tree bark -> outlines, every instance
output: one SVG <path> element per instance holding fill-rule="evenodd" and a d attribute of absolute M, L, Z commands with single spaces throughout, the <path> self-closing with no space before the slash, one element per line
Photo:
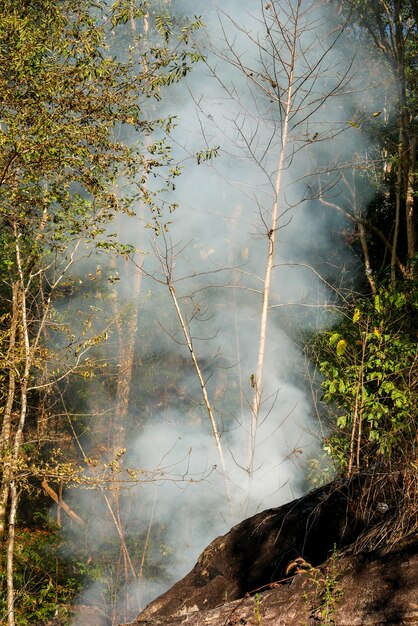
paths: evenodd
<path fill-rule="evenodd" d="M 14 552 L 15 530 L 18 502 L 18 496 L 15 478 L 10 481 L 10 509 L 8 519 L 8 530 L 7 553 L 7 606 L 8 626 L 15 626 L 15 619 L 14 604 L 15 600 L 13 574 L 14 572 Z"/>
<path fill-rule="evenodd" d="M 84 520 L 77 515 L 71 508 L 68 504 L 66 504 L 50 486 L 45 479 L 44 481 L 43 479 L 42 486 L 45 491 L 59 507 L 63 509 L 71 519 L 79 525 L 83 527 L 85 526 Z"/>
<path fill-rule="evenodd" d="M 15 282 L 12 287 L 12 307 L 10 329 L 9 343 L 7 355 L 9 376 L 7 397 L 3 415 L 3 420 L 0 439 L 0 455 L 4 458 L 9 453 L 12 424 L 12 414 L 15 396 L 16 386 L 16 367 L 17 367 L 15 350 L 16 346 L 16 338 L 18 322 L 18 309 L 19 305 L 18 292 L 18 287 Z M 5 531 L 5 524 L 7 503 L 9 495 L 10 475 L 10 466 L 4 467 L 3 472 L 0 490 L 0 541 L 3 539 Z"/>
<path fill-rule="evenodd" d="M 408 254 L 408 268 L 410 278 L 414 278 L 414 261 L 416 252 L 414 208 L 415 182 L 416 151 L 417 149 L 417 135 L 415 134 L 409 137 L 409 153 L 408 166 L 406 174 L 406 186 L 405 199 L 406 219 Z"/>
<path fill-rule="evenodd" d="M 212 406 L 207 393 L 206 384 L 201 371 L 195 352 L 191 336 L 185 320 L 183 316 L 179 305 L 174 286 L 168 277 L 167 279 L 167 285 L 174 304 L 175 309 L 190 353 L 193 365 L 199 381 L 206 410 L 208 414 L 212 429 L 218 454 L 220 460 L 223 478 L 224 480 L 226 493 L 229 503 L 232 503 L 229 481 L 227 477 L 225 459 L 221 439 L 221 435 L 218 428 L 215 416 L 213 412 Z"/>
<path fill-rule="evenodd" d="M 277 166 L 274 202 L 271 212 L 270 223 L 270 228 L 267 234 L 268 240 L 268 249 L 263 283 L 262 306 L 260 321 L 256 372 L 251 382 L 254 390 L 251 406 L 250 444 L 248 470 L 250 479 L 254 468 L 254 460 L 261 405 L 262 400 L 264 367 L 270 295 L 272 280 L 272 273 L 276 249 L 276 239 L 280 216 L 280 203 L 282 199 L 282 174 L 287 154 L 289 121 L 293 98 L 293 87 L 296 49 L 298 36 L 298 21 L 300 4 L 299 0 L 294 10 L 293 22 L 293 30 L 291 43 L 290 60 L 288 67 L 288 76 L 282 121 L 281 136 L 281 144 Z M 278 105 L 282 107 L 282 101 Z"/>

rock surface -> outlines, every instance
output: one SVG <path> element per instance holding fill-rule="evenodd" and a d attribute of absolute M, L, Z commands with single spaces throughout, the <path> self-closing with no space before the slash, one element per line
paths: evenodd
<path fill-rule="evenodd" d="M 189 626 L 255 626 L 259 625 L 290 626 L 314 626 L 335 624 L 339 626 L 393 626 L 402 624 L 412 626 L 418 625 L 418 540 L 412 546 L 383 556 L 375 555 L 348 557 L 294 576 L 291 583 L 239 600 L 223 604 L 210 610 L 192 612 L 187 615 L 155 620 L 138 618 L 134 623 L 138 626 L 150 626 L 156 624 L 167 626 L 178 626 L 182 624 Z"/>
<path fill-rule="evenodd" d="M 216 538 L 202 553 L 192 571 L 165 593 L 148 605 L 132 624 L 138 626 L 225 626 L 271 624 L 279 626 L 305 626 L 336 624 L 340 626 L 392 626 L 401 624 L 418 625 L 418 537 L 411 538 L 403 547 L 386 554 L 371 553 L 335 558 L 332 551 L 349 546 L 368 529 L 368 524 L 387 523 L 376 505 L 376 514 L 369 514 L 367 522 L 357 517 L 358 506 L 352 506 L 364 484 L 360 476 L 350 482 L 333 483 L 280 507 L 264 511 L 236 525 L 226 535 Z"/>

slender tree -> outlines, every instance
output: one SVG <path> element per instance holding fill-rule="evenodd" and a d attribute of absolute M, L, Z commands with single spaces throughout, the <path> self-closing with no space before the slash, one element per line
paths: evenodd
<path fill-rule="evenodd" d="M 146 186 L 148 173 L 170 167 L 170 155 L 162 141 L 144 151 L 143 138 L 158 128 L 168 131 L 171 121 L 147 119 L 143 113 L 143 102 L 159 93 L 161 87 L 182 77 L 197 55 L 184 49 L 186 30 L 172 47 L 169 33 L 160 25 L 163 44 L 153 51 L 146 50 L 146 63 L 138 62 L 129 48 L 124 55 L 114 55 L 109 35 L 124 23 L 128 9 L 132 20 L 142 20 L 144 13 L 142 3 L 115 3 L 112 9 L 98 8 L 95 2 L 73 0 L 57 3 L 52 0 L 47 2 L 4 2 L 0 8 L 0 56 L 4 70 L 0 79 L 1 97 L 0 217 L 2 244 L 1 290 L 7 303 L 2 322 L 2 388 L 4 399 L 1 436 L 0 530 L 3 536 L 7 527 L 7 600 L 9 626 L 15 625 L 15 594 L 13 578 L 15 531 L 20 492 L 34 467 L 24 450 L 34 398 L 44 389 L 52 387 L 71 373 L 88 371 L 86 352 L 105 337 L 102 330 L 82 324 L 78 338 L 60 323 L 54 304 L 64 289 L 71 290 L 75 265 L 86 256 L 107 252 L 125 253 L 131 249 L 119 243 L 109 226 L 117 213 L 132 213 L 134 202 L 145 202 L 152 212 L 157 206 Z M 138 141 L 127 144 L 117 138 L 120 127 L 133 129 Z M 115 185 L 122 177 L 128 184 L 130 195 L 115 193 Z M 53 337 L 57 350 L 46 344 L 46 334 Z M 49 464 L 48 476 L 54 478 L 54 472 Z"/>
<path fill-rule="evenodd" d="M 265 264 L 262 282 L 257 354 L 254 371 L 251 375 L 250 426 L 248 472 L 253 473 L 258 430 L 265 405 L 264 375 L 272 301 L 272 292 L 280 250 L 278 234 L 292 218 L 292 214 L 307 197 L 303 192 L 299 194 L 299 200 L 289 200 L 290 189 L 313 177 L 316 171 L 324 171 L 311 158 L 312 168 L 301 176 L 301 153 L 315 153 L 315 146 L 342 132 L 348 126 L 332 112 L 335 100 L 343 96 L 351 78 L 352 58 L 342 64 L 333 56 L 346 25 L 346 18 L 333 25 L 325 17 L 320 2 L 300 0 L 279 0 L 260 4 L 259 14 L 254 17 L 252 27 L 242 26 L 231 16 L 221 16 L 220 21 L 226 49 L 215 54 L 234 67 L 246 81 L 247 95 L 242 87 L 228 87 L 229 83 L 213 69 L 229 95 L 242 108 L 233 121 L 235 136 L 232 140 L 257 167 L 261 173 L 261 179 L 269 187 L 269 193 L 250 194 L 259 211 L 261 233 L 266 242 L 264 256 Z M 240 42 L 246 40 L 253 54 L 239 52 Z M 326 173 L 334 169 L 335 165 L 327 166 Z M 248 106 L 248 102 L 255 103 L 255 107 Z M 341 164 L 336 169 L 342 169 L 345 165 Z"/>

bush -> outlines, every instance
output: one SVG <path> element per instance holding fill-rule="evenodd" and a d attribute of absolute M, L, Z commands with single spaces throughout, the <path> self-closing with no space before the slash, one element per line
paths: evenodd
<path fill-rule="evenodd" d="M 14 568 L 14 583 L 17 590 L 15 604 L 15 622 L 20 626 L 32 625 L 38 623 L 45 623 L 53 616 L 57 617 L 60 605 L 63 609 L 70 603 L 81 588 L 82 576 L 80 572 L 76 572 L 73 564 L 65 563 L 59 555 L 62 538 L 58 528 L 50 523 L 45 523 L 35 528 L 23 528 L 17 532 Z M 1 571 L 0 576 L 0 623 L 7 620 L 6 591 L 6 571 Z"/>
<path fill-rule="evenodd" d="M 324 401 L 329 405 L 334 416 L 334 431 L 325 442 L 325 448 L 342 471 L 348 474 L 367 469 L 376 465 L 394 468 L 404 467 L 414 462 L 417 431 L 418 383 L 417 324 L 418 297 L 416 285 L 409 282 L 394 290 L 382 287 L 372 299 L 362 299 L 355 302 L 339 326 L 333 332 L 322 334 L 318 339 L 317 353 L 320 370 L 324 377 L 322 384 Z"/>

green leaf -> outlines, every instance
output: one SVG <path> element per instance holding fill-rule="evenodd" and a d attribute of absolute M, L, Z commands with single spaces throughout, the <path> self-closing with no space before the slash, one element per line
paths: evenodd
<path fill-rule="evenodd" d="M 340 339 L 340 334 L 338 333 L 333 333 L 330 338 L 329 341 L 329 345 L 332 346 Z"/>
<path fill-rule="evenodd" d="M 342 356 L 346 350 L 347 346 L 347 341 L 343 339 L 342 339 L 338 341 L 336 348 L 336 352 L 338 356 Z"/>
<path fill-rule="evenodd" d="M 344 414 L 343 416 L 340 416 L 337 420 L 337 426 L 342 429 L 343 429 L 346 427 L 347 423 L 347 418 Z"/>

